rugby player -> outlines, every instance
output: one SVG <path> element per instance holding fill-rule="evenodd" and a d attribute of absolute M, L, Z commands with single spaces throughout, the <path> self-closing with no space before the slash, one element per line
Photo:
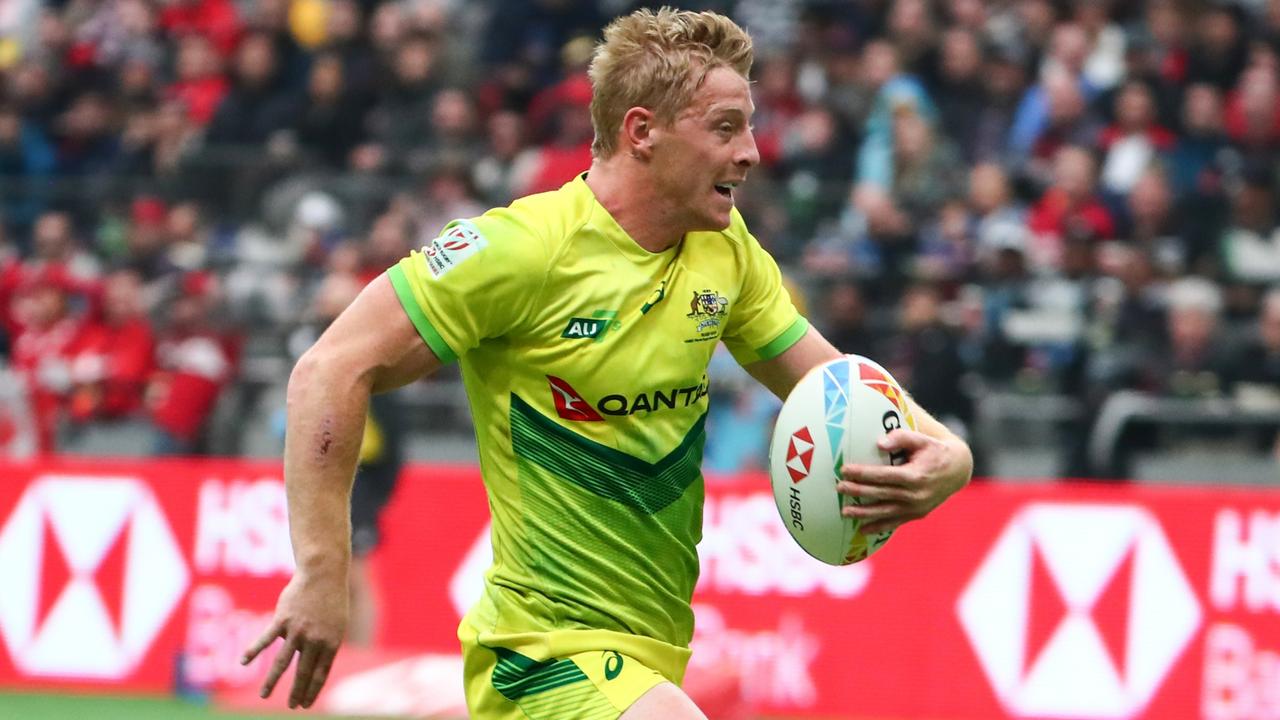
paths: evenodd
<path fill-rule="evenodd" d="M 680 720 L 705 717 L 679 687 L 690 650 L 703 490 L 700 463 L 708 398 L 706 370 L 716 344 L 722 341 L 747 371 L 781 398 L 812 367 L 842 355 L 799 315 L 782 284 L 778 267 L 747 230 L 734 205 L 734 192 L 760 160 L 751 127 L 751 39 L 723 15 L 639 10 L 608 25 L 591 64 L 594 161 L 587 172 L 558 189 L 447 226 L 436 240 L 375 279 L 298 362 L 289 380 L 285 472 L 296 572 L 279 599 L 273 622 L 242 658 L 247 664 L 278 637 L 284 639 L 261 689 L 266 697 L 297 655 L 289 706 L 309 707 L 320 692 L 345 631 L 350 554 L 348 501 L 370 394 L 411 382 L 457 360 L 468 394 L 492 516 L 494 558 L 481 599 L 460 623 L 468 704 L 473 718 Z M 898 467 L 845 467 L 840 491 L 878 502 L 846 509 L 874 532 L 922 517 L 967 483 L 973 463 L 967 445 L 914 405 L 919 432 L 902 429 L 888 435 L 886 449 L 905 452 L 910 460 Z M 423 523 L 445 508 L 421 508 Z"/>

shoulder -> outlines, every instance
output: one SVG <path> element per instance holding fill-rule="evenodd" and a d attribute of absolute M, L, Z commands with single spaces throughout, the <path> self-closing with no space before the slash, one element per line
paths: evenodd
<path fill-rule="evenodd" d="M 485 215 L 496 225 L 520 234 L 527 238 L 537 238 L 549 255 L 554 253 L 589 220 L 592 208 L 592 198 L 584 183 L 578 178 L 556 190 L 522 197 L 512 202 L 509 206 L 492 210 Z"/>

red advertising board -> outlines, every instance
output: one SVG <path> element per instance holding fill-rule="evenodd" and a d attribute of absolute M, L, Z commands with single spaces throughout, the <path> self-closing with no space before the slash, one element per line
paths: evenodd
<path fill-rule="evenodd" d="M 1204 718 L 1208 720 L 1261 720 L 1280 716 L 1280 491 L 1064 484 L 974 484 L 925 520 L 904 527 L 879 554 L 853 567 L 829 568 L 806 556 L 786 535 L 763 477 L 708 482 L 691 685 L 730 684 L 761 711 L 780 715 L 847 718 Z M 222 688 L 250 686 L 263 670 L 238 666 L 238 654 L 264 625 L 292 566 L 279 464 L 232 461 L 56 462 L 0 467 L 0 686 L 169 690 L 180 667 L 187 681 Z M 380 638 L 409 667 L 456 672 L 454 631 L 461 612 L 474 599 L 487 558 L 487 506 L 476 470 L 468 467 L 416 466 L 407 471 L 384 521 L 385 542 L 374 558 L 385 606 Z"/>

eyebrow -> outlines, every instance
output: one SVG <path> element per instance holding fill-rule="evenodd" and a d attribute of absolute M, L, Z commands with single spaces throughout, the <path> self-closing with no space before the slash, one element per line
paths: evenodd
<path fill-rule="evenodd" d="M 736 107 L 717 107 L 713 106 L 706 112 L 706 117 L 710 118 L 728 115 L 744 121 L 748 118 L 749 114 Z"/>

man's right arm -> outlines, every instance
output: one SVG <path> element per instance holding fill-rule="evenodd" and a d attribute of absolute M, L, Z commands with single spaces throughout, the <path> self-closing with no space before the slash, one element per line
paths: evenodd
<path fill-rule="evenodd" d="M 438 370 L 443 364 L 422 340 L 399 301 L 386 273 L 371 282 L 297 362 L 288 382 L 284 465 L 290 532 L 296 566 L 295 574 L 279 598 L 273 622 L 241 660 L 247 664 L 279 636 L 285 641 L 263 683 L 261 695 L 268 696 L 296 653 L 299 657 L 288 705 L 309 707 L 323 685 L 347 625 L 347 574 L 350 561 L 350 497 L 370 394 L 393 389 Z"/>

